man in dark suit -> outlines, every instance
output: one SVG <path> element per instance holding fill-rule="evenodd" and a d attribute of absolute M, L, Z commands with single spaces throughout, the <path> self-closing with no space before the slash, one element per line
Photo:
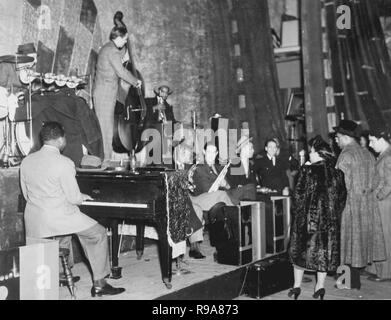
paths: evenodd
<path fill-rule="evenodd" d="M 204 221 L 203 214 L 204 211 L 209 211 L 212 207 L 218 203 L 224 203 L 227 205 L 232 206 L 233 204 L 226 190 L 231 188 L 225 179 L 220 183 L 219 190 L 212 192 L 208 192 L 216 180 L 219 174 L 223 168 L 219 165 L 215 165 L 215 160 L 218 154 L 216 146 L 212 145 L 206 145 L 204 152 L 204 158 L 205 160 L 203 164 L 195 164 L 189 171 L 189 180 L 193 185 L 193 193 L 191 199 L 193 206 L 198 217 L 202 221 Z M 199 243 L 203 241 L 203 230 L 201 229 L 194 233 L 188 238 L 191 246 L 189 256 L 196 259 L 202 259 L 206 257 L 200 252 Z"/>
<path fill-rule="evenodd" d="M 146 98 L 145 101 L 147 109 L 146 117 L 145 117 L 143 125 L 143 133 L 147 132 L 148 129 L 157 130 L 160 135 L 162 146 L 161 144 L 162 155 L 154 155 L 153 151 L 149 151 L 149 156 L 154 159 L 153 165 L 161 165 L 173 169 L 173 163 L 172 158 L 174 145 L 171 142 L 173 138 L 174 128 L 175 123 L 177 122 L 174 115 L 173 108 L 167 101 L 168 96 L 173 93 L 168 84 L 164 83 L 154 88 L 154 91 L 156 95 L 154 98 Z M 144 145 L 152 142 L 151 137 L 149 137 L 149 142 L 144 140 Z M 172 151 L 168 154 L 166 151 Z"/>
<path fill-rule="evenodd" d="M 154 88 L 154 92 L 156 96 L 153 98 L 149 98 L 145 99 L 146 104 L 147 108 L 147 120 L 153 123 L 163 123 L 170 122 L 174 123 L 176 122 L 173 110 L 173 108 L 167 101 L 168 96 L 172 94 L 172 90 L 170 88 L 168 84 L 164 83 Z"/>
<path fill-rule="evenodd" d="M 226 178 L 222 179 L 218 186 L 214 190 L 210 190 L 224 167 L 214 164 L 218 153 L 216 146 L 207 144 L 204 151 L 205 164 L 199 164 L 190 169 L 189 180 L 193 183 L 194 189 L 193 195 L 191 198 L 193 205 L 199 219 L 203 222 L 203 212 L 211 210 L 217 203 L 224 203 L 229 206 L 239 205 L 241 200 L 255 200 L 255 184 L 247 183 L 250 180 L 242 179 L 240 180 L 242 184 L 235 183 L 231 177 L 239 172 L 227 172 Z M 191 245 L 190 256 L 198 259 L 203 257 L 199 250 L 199 242 L 203 241 L 202 229 L 193 234 L 189 239 Z M 244 146 L 249 145 L 248 139 L 238 146 L 238 150 L 242 150 Z M 228 183 L 230 178 L 233 184 Z"/>
<path fill-rule="evenodd" d="M 265 154 L 261 155 L 260 158 L 256 159 L 254 167 L 254 171 L 259 175 L 260 181 L 261 186 L 269 189 L 275 190 L 280 193 L 281 193 L 284 188 L 289 187 L 289 182 L 287 173 L 289 169 L 289 163 L 285 159 L 278 155 L 278 143 L 273 139 L 269 139 L 265 145 Z"/>

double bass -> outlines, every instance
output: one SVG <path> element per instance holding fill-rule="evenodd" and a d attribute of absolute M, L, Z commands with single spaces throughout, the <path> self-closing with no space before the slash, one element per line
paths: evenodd
<path fill-rule="evenodd" d="M 134 151 L 138 152 L 141 148 L 141 135 L 143 119 L 145 118 L 147 110 L 144 98 L 144 91 L 145 93 L 144 82 L 140 72 L 136 69 L 134 61 L 132 56 L 130 42 L 128 37 L 126 48 L 128 50 L 129 60 L 124 63 L 124 67 L 129 71 L 137 78 L 142 80 L 143 84 L 142 88 L 136 88 L 122 81 L 118 91 L 117 100 L 114 113 L 114 130 L 112 146 L 114 151 L 118 153 L 130 153 Z M 127 30 L 126 26 L 123 22 L 123 13 L 119 11 L 114 14 L 114 25 L 117 27 L 122 27 Z"/>

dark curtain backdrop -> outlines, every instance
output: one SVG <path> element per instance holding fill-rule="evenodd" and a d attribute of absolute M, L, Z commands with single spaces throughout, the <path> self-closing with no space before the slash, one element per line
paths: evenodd
<path fill-rule="evenodd" d="M 51 29 L 43 31 L 38 30 L 39 6 L 42 1 L 23 0 L 22 39 L 23 43 L 34 42 L 39 54 L 38 65 L 40 72 L 51 71 L 67 75 L 72 70 L 78 69 L 81 74 L 93 74 L 100 46 L 107 41 L 115 11 L 120 10 L 124 12 L 124 20 L 130 32 L 133 58 L 145 81 L 147 98 L 154 96 L 153 87 L 163 82 L 169 81 L 174 92 L 169 98 L 169 102 L 173 105 L 176 119 L 190 124 L 192 112 L 196 111 L 200 125 L 208 126 L 208 119 L 216 112 L 232 119 L 231 128 L 240 128 L 243 122 L 249 122 L 256 146 L 262 145 L 268 136 L 276 135 L 282 139 L 285 138 L 282 107 L 279 101 L 278 84 L 272 49 L 268 0 L 150 0 L 146 1 L 130 0 L 73 0 L 71 5 L 67 5 L 68 0 L 45 1 L 51 12 Z M 243 67 L 245 82 L 239 85 L 236 80 L 236 67 Z M 245 94 L 247 107 L 239 110 L 239 94 Z M 234 56 L 234 44 L 240 44 L 242 56 L 238 58 Z M 232 20 L 237 20 L 238 34 L 232 34 Z M 84 93 L 87 98 L 87 88 Z"/>
<path fill-rule="evenodd" d="M 231 119 L 231 128 L 240 128 L 243 122 L 249 122 L 251 134 L 254 138 L 256 148 L 262 149 L 265 141 L 270 137 L 277 136 L 284 144 L 286 139 L 284 124 L 284 112 L 280 100 L 277 74 L 270 33 L 270 20 L 267 0 L 251 0 L 233 1 L 233 7 L 230 11 L 226 0 L 209 1 L 211 15 L 207 29 L 212 61 L 212 70 L 209 83 L 210 87 L 208 99 L 210 108 L 207 113 L 217 112 Z M 244 82 L 238 83 L 236 77 L 236 70 L 239 66 L 244 72 Z M 246 109 L 239 109 L 239 95 L 246 95 Z M 241 49 L 241 57 L 234 56 L 234 44 L 239 44 Z M 232 20 L 237 21 L 238 33 L 232 33 Z"/>
<path fill-rule="evenodd" d="M 326 6 L 327 28 L 332 55 L 332 71 L 337 109 L 340 115 L 343 113 L 345 119 L 361 121 L 363 129 L 383 129 L 389 125 L 391 120 L 391 66 L 378 13 L 377 2 L 370 0 L 353 1 L 343 0 L 334 0 L 333 5 Z M 335 9 L 342 4 L 351 7 L 352 29 L 339 30 L 336 23 L 338 16 Z"/>

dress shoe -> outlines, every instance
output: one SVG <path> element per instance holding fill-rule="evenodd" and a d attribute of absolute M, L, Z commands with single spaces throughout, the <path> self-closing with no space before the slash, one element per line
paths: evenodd
<path fill-rule="evenodd" d="M 301 288 L 299 287 L 294 288 L 290 289 L 289 294 L 288 292 L 288 297 L 290 297 L 290 299 L 293 295 L 294 296 L 294 300 L 297 300 L 299 296 L 301 293 Z"/>
<path fill-rule="evenodd" d="M 375 275 L 372 275 L 367 278 L 369 281 L 376 282 L 386 282 L 391 281 L 391 279 L 389 279 L 381 278 Z"/>
<path fill-rule="evenodd" d="M 115 295 L 123 293 L 126 290 L 123 288 L 117 288 L 113 287 L 107 283 L 102 287 L 99 287 L 93 286 L 91 290 L 91 296 L 93 297 L 97 296 L 100 297 L 104 295 Z"/>
<path fill-rule="evenodd" d="M 365 270 L 362 270 L 360 273 L 361 276 L 371 277 L 372 276 L 376 276 L 376 275 Z"/>
<path fill-rule="evenodd" d="M 324 300 L 325 293 L 325 289 L 323 288 L 322 288 L 318 290 L 313 294 L 313 298 L 316 299 L 320 298 L 320 300 Z"/>
<path fill-rule="evenodd" d="M 66 286 L 68 285 L 67 278 L 64 276 L 60 276 L 59 281 L 61 287 Z M 73 283 L 79 282 L 80 278 L 79 276 L 74 276 L 72 277 Z"/>
<path fill-rule="evenodd" d="M 189 257 L 195 259 L 205 259 L 205 257 L 200 251 L 196 250 L 190 250 L 189 253 Z"/>
<path fill-rule="evenodd" d="M 354 285 L 350 288 L 345 285 L 342 286 L 344 287 L 338 288 L 338 287 L 335 283 L 334 288 L 341 290 L 359 290 L 357 291 L 361 290 L 361 284 L 357 285 Z"/>

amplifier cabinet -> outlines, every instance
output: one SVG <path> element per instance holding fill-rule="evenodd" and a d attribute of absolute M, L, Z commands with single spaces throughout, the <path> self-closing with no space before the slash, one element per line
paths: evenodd
<path fill-rule="evenodd" d="M 252 228 L 252 233 L 253 255 L 252 260 L 255 262 L 271 256 L 286 252 L 289 240 L 290 230 L 290 208 L 291 202 L 290 197 L 279 197 L 266 197 L 259 201 L 251 202 L 245 201 L 241 202 L 241 206 L 251 206 Z"/>
<path fill-rule="evenodd" d="M 223 217 L 219 219 L 209 226 L 209 234 L 211 242 L 216 248 L 216 259 L 218 263 L 223 264 L 239 266 L 247 264 L 252 262 L 252 246 L 252 213 L 251 206 L 225 206 L 223 212 Z"/>

